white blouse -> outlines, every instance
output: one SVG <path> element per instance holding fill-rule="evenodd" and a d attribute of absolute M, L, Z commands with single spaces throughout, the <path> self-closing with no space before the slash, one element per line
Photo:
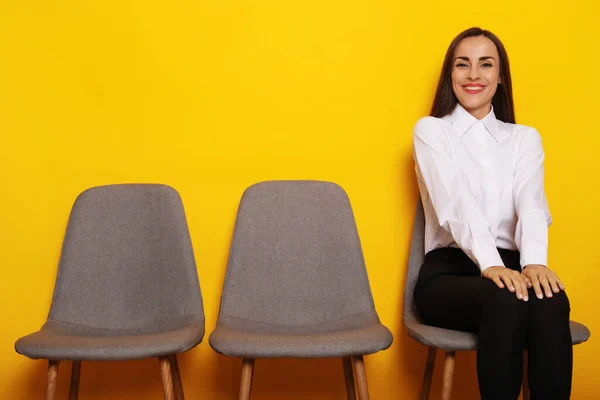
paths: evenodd
<path fill-rule="evenodd" d="M 548 227 L 551 219 L 544 191 L 544 153 L 540 135 L 535 129 L 522 125 L 506 123 L 496 119 L 493 109 L 484 119 L 478 120 L 458 104 L 452 113 L 442 118 L 426 117 L 419 120 L 414 129 L 413 142 L 417 177 L 426 217 L 425 248 L 427 252 L 442 247 L 459 247 L 483 270 L 492 266 L 504 266 L 496 247 L 519 251 L 521 267 L 531 264 L 547 265 Z"/>

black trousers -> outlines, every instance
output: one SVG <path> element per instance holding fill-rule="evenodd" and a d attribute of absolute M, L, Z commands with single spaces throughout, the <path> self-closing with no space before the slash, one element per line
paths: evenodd
<path fill-rule="evenodd" d="M 516 400 L 519 395 L 523 372 L 523 350 L 528 349 L 528 379 L 532 400 L 564 400 L 570 398 L 572 371 L 572 344 L 569 323 L 570 306 L 566 293 L 562 291 L 551 298 L 538 299 L 530 288 L 528 302 L 517 299 L 516 294 L 505 288 L 500 290 L 493 281 L 481 277 L 480 270 L 462 250 L 454 248 L 440 248 L 427 253 L 414 291 L 414 299 L 420 315 L 426 324 L 449 329 L 478 333 L 477 368 L 480 393 L 483 400 Z M 498 249 L 507 268 L 520 271 L 519 251 Z"/>

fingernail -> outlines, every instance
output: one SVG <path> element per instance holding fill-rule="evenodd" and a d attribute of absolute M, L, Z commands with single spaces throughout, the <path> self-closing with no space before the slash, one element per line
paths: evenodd
<path fill-rule="evenodd" d="M 514 291 L 515 290 L 513 286 L 511 286 L 510 289 L 512 291 Z"/>
<path fill-rule="evenodd" d="M 519 299 L 522 299 L 524 297 L 520 294 L 517 295 Z"/>
<path fill-rule="evenodd" d="M 566 288 L 562 285 L 560 285 L 560 288 L 563 290 Z"/>
<path fill-rule="evenodd" d="M 558 293 L 559 291 L 558 287 L 557 289 L 554 290 L 554 293 Z"/>
<path fill-rule="evenodd" d="M 548 292 L 547 295 L 547 297 L 551 298 L 552 297 L 552 293 L 550 292 Z"/>
<path fill-rule="evenodd" d="M 541 294 L 539 294 L 537 295 L 538 299 L 542 299 L 543 297 L 543 295 Z"/>
<path fill-rule="evenodd" d="M 529 298 L 527 297 L 529 296 L 525 296 L 524 298 L 524 302 L 525 300 L 527 302 Z"/>

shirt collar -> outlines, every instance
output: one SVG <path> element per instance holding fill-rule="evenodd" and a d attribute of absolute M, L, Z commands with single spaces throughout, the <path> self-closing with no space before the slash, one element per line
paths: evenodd
<path fill-rule="evenodd" d="M 453 112 L 447 116 L 448 118 L 460 136 L 462 136 L 475 124 L 480 121 L 473 116 L 459 104 L 457 104 Z M 482 122 L 486 129 L 497 142 L 502 141 L 506 136 L 504 130 L 500 129 L 499 130 L 498 121 L 495 116 L 493 105 L 490 111 L 483 119 Z"/>

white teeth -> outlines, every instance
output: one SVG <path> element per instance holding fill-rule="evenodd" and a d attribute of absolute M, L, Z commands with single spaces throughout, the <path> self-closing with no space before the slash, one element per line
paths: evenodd
<path fill-rule="evenodd" d="M 485 87 L 475 86 L 477 87 L 469 86 L 468 86 L 463 87 L 467 90 L 475 91 L 476 90 L 483 90 L 484 88 Z"/>

